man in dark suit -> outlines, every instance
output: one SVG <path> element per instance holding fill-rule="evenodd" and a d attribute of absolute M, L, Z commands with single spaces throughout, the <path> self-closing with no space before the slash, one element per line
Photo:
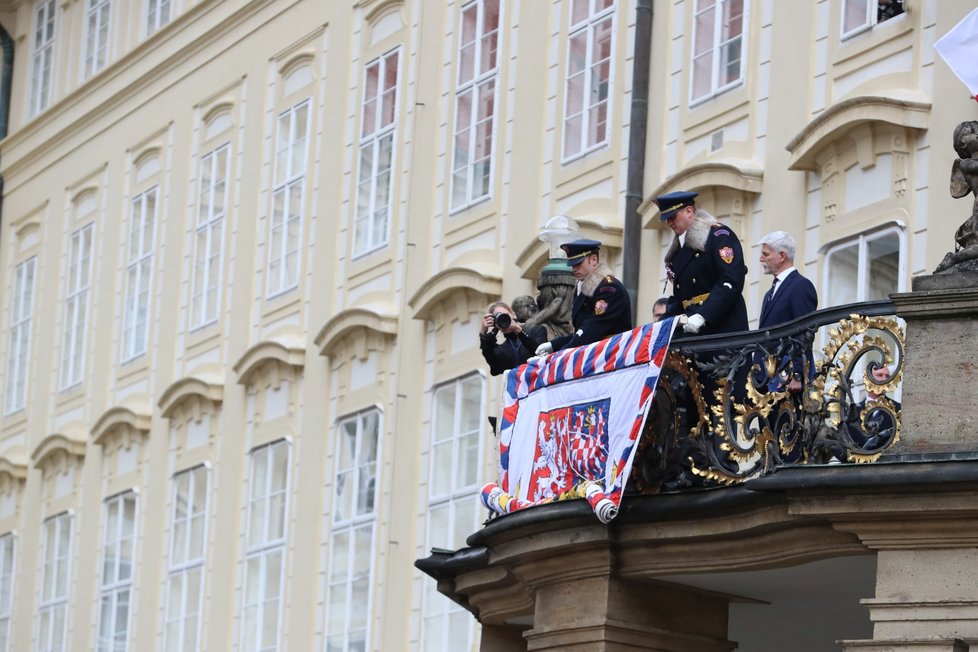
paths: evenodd
<path fill-rule="evenodd" d="M 772 286 L 766 293 L 763 299 L 759 321 L 759 329 L 770 328 L 793 320 L 815 311 L 817 306 L 817 292 L 810 280 L 800 274 L 794 266 L 796 247 L 795 241 L 789 233 L 782 231 L 775 231 L 763 237 L 760 242 L 761 246 L 760 262 L 764 273 L 774 276 Z M 788 390 L 794 392 L 801 391 L 801 360 L 792 365 L 791 378 L 781 379 L 788 381 Z M 810 350 L 807 355 L 809 362 L 809 369 L 813 371 L 813 358 Z"/>
<path fill-rule="evenodd" d="M 817 304 L 817 292 L 810 280 L 800 274 L 794 266 L 794 259 L 796 247 L 793 237 L 785 231 L 775 231 L 761 238 L 761 247 L 760 262 L 764 273 L 774 276 L 772 286 L 764 296 L 759 321 L 759 328 L 767 328 L 790 321 L 815 311 Z"/>
<path fill-rule="evenodd" d="M 742 293 L 747 270 L 740 241 L 734 231 L 704 211 L 696 209 L 694 204 L 695 192 L 677 191 L 653 199 L 660 211 L 660 221 L 665 221 L 676 236 L 665 257 L 667 277 L 673 283 L 673 294 L 667 303 L 665 316 L 687 315 L 683 328 L 687 334 L 712 334 L 748 330 L 747 310 Z"/>

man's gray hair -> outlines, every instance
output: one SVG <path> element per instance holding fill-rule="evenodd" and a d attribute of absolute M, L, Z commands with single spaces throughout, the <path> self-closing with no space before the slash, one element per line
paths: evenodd
<path fill-rule="evenodd" d="M 764 236 L 760 241 L 760 245 L 766 245 L 772 249 L 775 253 L 780 252 L 784 252 L 787 258 L 793 261 L 796 253 L 796 244 L 794 238 L 788 233 L 784 231 L 775 231 Z"/>

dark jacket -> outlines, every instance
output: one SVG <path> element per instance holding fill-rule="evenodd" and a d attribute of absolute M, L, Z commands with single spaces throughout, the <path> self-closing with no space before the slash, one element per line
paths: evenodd
<path fill-rule="evenodd" d="M 744 331 L 748 329 L 747 309 L 742 293 L 747 270 L 740 241 L 734 232 L 726 225 L 716 222 L 714 217 L 698 212 L 687 231 L 684 245 L 680 248 L 677 236 L 665 257 L 667 275 L 673 283 L 673 294 L 667 304 L 665 316 L 701 314 L 707 320 L 699 335 Z M 690 302 L 684 307 L 683 301 Z"/>
<path fill-rule="evenodd" d="M 546 328 L 542 325 L 531 328 L 528 333 L 526 329 L 517 335 L 505 334 L 502 343 L 497 343 L 496 331 L 480 335 L 480 348 L 484 358 L 489 365 L 491 375 L 495 376 L 525 363 L 528 358 L 534 355 L 537 346 L 547 340 Z"/>
<path fill-rule="evenodd" d="M 613 335 L 632 329 L 630 299 L 622 283 L 612 275 L 609 267 L 602 263 L 587 278 L 580 282 L 574 298 L 572 309 L 572 322 L 576 332 L 572 335 L 555 338 L 552 342 L 554 351 L 593 343 Z"/>
<path fill-rule="evenodd" d="M 791 321 L 815 311 L 817 307 L 817 293 L 813 283 L 795 270 L 780 282 L 774 297 L 770 296 L 770 288 L 765 294 L 759 319 L 759 329 L 767 328 Z"/>

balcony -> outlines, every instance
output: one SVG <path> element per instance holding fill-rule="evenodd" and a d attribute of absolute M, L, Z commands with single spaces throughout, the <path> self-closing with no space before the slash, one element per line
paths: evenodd
<path fill-rule="evenodd" d="M 482 625 L 484 650 L 745 650 L 965 650 L 978 636 L 978 435 L 974 406 L 978 401 L 978 370 L 971 343 L 978 318 L 978 287 L 910 292 L 884 301 L 831 308 L 769 331 L 672 340 L 618 516 L 607 525 L 598 522 L 585 500 L 559 501 L 492 518 L 456 552 L 435 552 L 415 564 L 438 582 L 438 590 L 472 612 Z"/>

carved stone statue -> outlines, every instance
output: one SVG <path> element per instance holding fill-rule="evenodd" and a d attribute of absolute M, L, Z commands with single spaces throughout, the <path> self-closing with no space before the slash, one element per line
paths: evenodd
<path fill-rule="evenodd" d="M 948 253 L 936 269 L 934 273 L 945 273 L 965 271 L 970 272 L 978 272 L 978 121 L 967 121 L 959 124 L 954 131 L 953 138 L 954 148 L 959 158 L 953 162 L 950 183 L 950 192 L 953 198 L 965 197 L 971 192 L 975 197 L 971 215 L 955 232 L 955 251 Z"/>
<path fill-rule="evenodd" d="M 576 280 L 566 262 L 566 256 L 560 245 L 580 238 L 578 224 L 571 218 L 559 215 L 550 219 L 539 236 L 540 240 L 548 243 L 550 251 L 548 264 L 543 269 L 537 287 L 539 293 L 536 299 L 538 311 L 526 320 L 527 327 L 539 325 L 545 326 L 549 340 L 566 335 L 570 335 L 573 331 L 571 316 Z"/>

